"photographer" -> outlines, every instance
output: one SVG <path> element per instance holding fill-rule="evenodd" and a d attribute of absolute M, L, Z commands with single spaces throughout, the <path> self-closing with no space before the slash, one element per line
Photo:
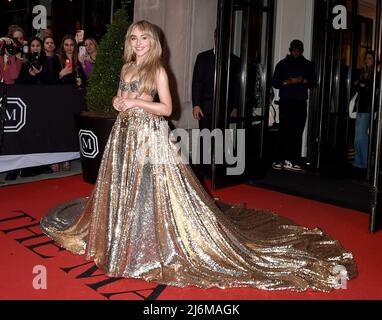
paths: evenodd
<path fill-rule="evenodd" d="M 61 68 L 62 68 L 59 74 L 59 78 L 63 84 L 75 84 L 79 87 L 84 85 L 85 79 L 85 75 L 81 64 L 78 60 L 78 51 L 75 39 L 71 35 L 67 35 L 62 39 L 60 56 Z"/>
<path fill-rule="evenodd" d="M 26 56 L 26 58 L 22 66 L 21 72 L 19 78 L 17 82 L 23 84 L 42 84 L 43 67 L 45 62 L 45 54 L 42 50 L 43 45 L 42 41 L 38 38 L 33 38 L 30 44 L 29 52 Z"/>
<path fill-rule="evenodd" d="M 8 29 L 8 37 L 13 39 L 17 39 L 21 46 L 27 46 L 28 44 L 29 43 L 25 40 L 24 35 L 25 34 L 23 29 L 17 25 L 11 25 Z"/>
<path fill-rule="evenodd" d="M 12 39 L 7 37 L 2 37 L 4 38 L 0 38 L 0 81 L 4 81 L 7 84 L 14 84 L 16 79 L 18 79 L 21 69 L 23 62 L 23 47 L 20 42 L 16 39 Z"/>

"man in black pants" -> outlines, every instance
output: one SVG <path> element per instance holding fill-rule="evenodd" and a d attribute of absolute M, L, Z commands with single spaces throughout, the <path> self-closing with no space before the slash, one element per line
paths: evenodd
<path fill-rule="evenodd" d="M 301 171 L 300 161 L 302 145 L 302 138 L 307 116 L 307 108 L 308 90 L 317 87 L 317 78 L 314 64 L 303 56 L 304 47 L 302 41 L 295 40 L 291 42 L 289 55 L 277 64 L 272 82 L 273 87 L 280 90 L 279 95 L 280 99 L 279 104 L 280 115 L 278 156 L 276 160 L 273 164 L 273 169 L 282 170 Z"/>
<path fill-rule="evenodd" d="M 192 87 L 193 117 L 199 121 L 199 130 L 207 129 L 211 131 L 212 129 L 212 116 L 213 108 L 214 86 L 215 62 L 215 49 L 210 49 L 212 50 L 205 51 L 198 54 L 193 72 Z M 208 164 L 203 164 L 203 158 L 202 145 L 199 146 L 201 163 L 196 165 L 195 172 L 201 182 L 206 177 L 210 176 L 211 166 Z M 215 32 L 215 40 L 216 38 L 216 30 Z"/>

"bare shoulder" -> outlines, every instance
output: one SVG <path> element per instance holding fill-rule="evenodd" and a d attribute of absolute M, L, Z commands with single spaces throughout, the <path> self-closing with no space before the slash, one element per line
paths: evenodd
<path fill-rule="evenodd" d="M 155 81 L 155 85 L 158 89 L 166 87 L 168 87 L 168 78 L 167 71 L 165 67 L 161 65 L 158 69 L 156 74 Z"/>
<path fill-rule="evenodd" d="M 158 68 L 158 70 L 156 76 L 156 80 L 158 84 L 163 82 L 167 82 L 168 80 L 168 76 L 166 68 L 162 65 Z"/>

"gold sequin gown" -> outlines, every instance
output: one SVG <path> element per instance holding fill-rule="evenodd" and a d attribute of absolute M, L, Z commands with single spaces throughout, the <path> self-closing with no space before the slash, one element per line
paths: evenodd
<path fill-rule="evenodd" d="M 248 286 L 269 290 L 292 290 L 301 291 L 309 289 L 329 291 L 339 283 L 337 266 L 345 266 L 348 280 L 357 275 L 357 269 L 351 252 L 345 251 L 338 241 L 332 239 L 319 229 L 307 229 L 275 214 L 242 207 L 219 204 L 207 194 L 188 165 L 183 163 L 175 141 L 168 139 L 169 128 L 165 119 L 139 109 L 131 109 L 119 114 L 106 146 L 95 187 L 90 197 L 71 201 L 50 210 L 41 221 L 42 230 L 61 245 L 76 254 L 84 255 L 86 259 L 93 259 L 98 267 L 111 277 L 140 278 L 158 283 L 182 287 L 187 286 L 226 288 Z"/>

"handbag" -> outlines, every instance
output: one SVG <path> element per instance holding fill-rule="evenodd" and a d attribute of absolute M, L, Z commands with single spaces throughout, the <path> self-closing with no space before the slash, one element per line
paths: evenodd
<path fill-rule="evenodd" d="M 270 104 L 269 108 L 268 127 L 272 127 L 275 123 L 279 123 L 279 117 L 278 102 L 276 101 L 272 98 Z M 263 114 L 263 109 L 260 107 L 255 107 L 252 112 L 252 116 L 262 116 Z M 261 123 L 261 121 L 253 121 L 252 123 L 253 125 L 257 125 Z"/>
<path fill-rule="evenodd" d="M 349 104 L 349 117 L 352 119 L 356 119 L 357 115 L 358 104 L 359 100 L 359 96 L 358 91 L 357 94 L 356 92 L 350 101 Z"/>
<path fill-rule="evenodd" d="M 276 122 L 277 124 L 277 111 L 272 102 L 270 105 L 269 112 L 268 123 L 268 127 L 272 127 Z M 258 108 L 254 108 L 252 114 L 254 116 L 262 116 L 263 109 L 260 107 L 256 107 Z M 253 121 L 252 124 L 255 125 L 261 124 L 261 121 Z"/>

